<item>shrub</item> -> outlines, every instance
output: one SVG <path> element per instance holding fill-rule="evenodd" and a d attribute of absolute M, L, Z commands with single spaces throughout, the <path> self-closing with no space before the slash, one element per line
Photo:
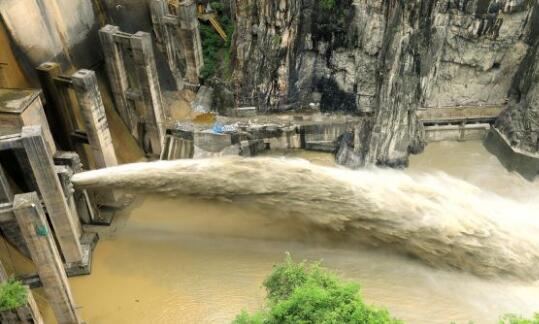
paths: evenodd
<path fill-rule="evenodd" d="M 25 305 L 27 301 L 28 290 L 23 284 L 18 281 L 10 280 L 0 285 L 0 311 L 5 311 L 15 309 L 21 307 Z"/>
<path fill-rule="evenodd" d="M 267 292 L 266 307 L 262 310 L 252 315 L 244 311 L 237 316 L 233 322 L 235 324 L 312 323 L 367 323 L 371 324 L 386 323 L 402 323 L 392 318 L 386 310 L 367 305 L 363 301 L 357 284 L 344 282 L 334 274 L 323 268 L 317 263 L 295 263 L 288 254 L 284 263 L 275 266 L 273 271 L 264 283 Z"/>
<path fill-rule="evenodd" d="M 512 314 L 508 314 L 503 316 L 499 323 L 502 324 L 539 324 L 539 313 L 536 313 L 532 319 L 526 319 L 522 317 Z"/>

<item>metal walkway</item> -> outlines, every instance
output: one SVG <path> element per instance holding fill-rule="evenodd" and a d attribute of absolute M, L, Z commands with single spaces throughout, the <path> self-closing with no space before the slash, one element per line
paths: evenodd
<path fill-rule="evenodd" d="M 499 115 L 505 107 L 504 105 L 493 105 L 489 106 L 465 106 L 443 107 L 437 107 L 421 108 L 417 111 L 417 115 L 420 121 L 421 121 L 425 124 L 458 123 L 467 123 L 480 122 L 489 123 L 494 121 Z"/>

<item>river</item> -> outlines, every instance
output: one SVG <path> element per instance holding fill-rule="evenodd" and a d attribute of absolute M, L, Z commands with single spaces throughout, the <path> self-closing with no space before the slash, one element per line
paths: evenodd
<path fill-rule="evenodd" d="M 274 264 L 283 260 L 288 250 L 295 259 L 323 260 L 323 264 L 346 278 L 360 283 L 366 302 L 388 308 L 393 315 L 410 323 L 469 323 L 495 323 L 501 314 L 512 312 L 527 315 L 539 310 L 539 283 L 502 279 L 484 279 L 467 273 L 436 269 L 414 260 L 385 251 L 362 248 L 316 233 L 295 222 L 265 216 L 268 211 L 257 213 L 256 209 L 242 208 L 224 201 L 209 202 L 191 198 L 156 196 L 138 197 L 132 206 L 117 215 L 113 226 L 101 232 L 101 239 L 95 251 L 92 275 L 70 279 L 76 300 L 86 321 L 91 324 L 135 323 L 228 323 L 243 309 L 254 311 L 263 304 L 264 291 L 262 283 Z M 504 169 L 494 156 L 490 155 L 479 142 L 451 143 L 431 143 L 423 154 L 412 157 L 410 167 L 405 172 L 410 174 L 444 172 L 467 181 L 487 190 L 526 203 L 539 195 L 538 182 L 531 183 Z M 291 157 L 301 157 L 322 165 L 333 165 L 332 155 L 299 151 L 285 154 Z"/>

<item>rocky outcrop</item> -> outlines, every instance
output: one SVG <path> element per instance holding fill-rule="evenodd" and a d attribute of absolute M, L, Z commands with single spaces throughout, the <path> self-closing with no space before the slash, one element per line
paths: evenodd
<path fill-rule="evenodd" d="M 530 11 L 526 25 L 526 30 L 523 38 L 529 47 L 527 52 L 514 79 L 514 83 L 510 93 L 510 101 L 507 109 L 501 114 L 496 123 L 495 126 L 506 138 L 513 147 L 517 148 L 530 153 L 537 153 L 539 150 L 539 2 L 537 2 L 533 11 Z"/>
<path fill-rule="evenodd" d="M 530 42 L 524 35 L 529 28 L 533 2 L 520 0 L 417 0 L 413 1 L 391 0 L 337 0 L 333 1 L 311 0 L 246 0 L 235 2 L 236 32 L 234 42 L 234 75 L 236 102 L 241 105 L 253 105 L 264 111 L 273 111 L 305 106 L 312 102 L 319 103 L 323 111 L 341 111 L 365 115 L 365 122 L 356 127 L 355 141 L 343 141 L 348 145 L 338 159 L 344 164 L 354 167 L 369 164 L 398 166 L 407 164 L 408 153 L 422 150 L 422 126 L 417 122 L 416 110 L 422 108 L 434 109 L 447 106 L 505 105 L 515 76 L 521 74 L 519 66 L 530 54 Z"/>

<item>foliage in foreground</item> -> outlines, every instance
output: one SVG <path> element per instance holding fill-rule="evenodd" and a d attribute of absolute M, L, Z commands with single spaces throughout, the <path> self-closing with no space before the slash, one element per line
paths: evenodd
<path fill-rule="evenodd" d="M 10 280 L 0 285 L 0 312 L 15 309 L 26 305 L 28 292 L 26 287 L 18 281 Z"/>
<path fill-rule="evenodd" d="M 295 263 L 288 254 L 284 263 L 276 266 L 271 274 L 264 283 L 267 293 L 266 308 L 254 314 L 249 314 L 245 311 L 238 315 L 232 323 L 237 324 L 258 324 L 289 323 L 293 324 L 310 323 L 371 323 L 375 324 L 382 323 L 402 323 L 392 318 L 386 310 L 373 307 L 364 303 L 360 294 L 360 290 L 357 284 L 344 282 L 334 274 L 323 268 L 317 263 Z"/>
<path fill-rule="evenodd" d="M 511 314 L 506 314 L 508 315 L 503 316 L 499 323 L 500 324 L 539 324 L 539 313 L 536 313 L 532 319 L 528 319 Z"/>

